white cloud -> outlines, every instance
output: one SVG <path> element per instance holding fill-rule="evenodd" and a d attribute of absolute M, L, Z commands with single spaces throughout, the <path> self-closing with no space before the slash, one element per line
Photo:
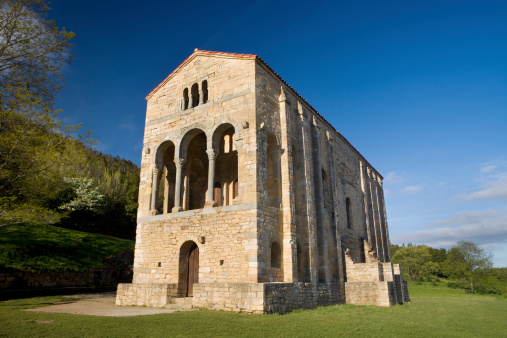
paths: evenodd
<path fill-rule="evenodd" d="M 402 176 L 398 174 L 395 172 L 388 172 L 386 176 L 384 177 L 383 181 L 384 183 L 393 184 L 398 184 L 402 182 L 403 180 Z"/>
<path fill-rule="evenodd" d="M 490 247 L 494 244 L 503 243 L 503 247 L 507 241 L 507 208 L 497 210 L 463 211 L 453 214 L 449 218 L 427 224 L 431 227 L 436 227 L 436 229 L 416 231 L 415 232 L 393 235 L 391 239 L 393 243 L 410 243 L 425 244 L 436 248 L 441 247 L 449 248 L 461 240 L 466 240 L 475 242 L 486 247 Z"/>
<path fill-rule="evenodd" d="M 496 199 L 500 199 L 502 200 L 507 199 L 507 172 L 506 172 L 495 175 L 490 175 L 482 179 L 485 181 L 482 186 L 482 189 L 466 195 L 463 198 L 471 200 Z"/>
<path fill-rule="evenodd" d="M 403 188 L 403 190 L 404 192 L 414 194 L 419 192 L 423 190 L 425 185 L 424 183 L 422 184 L 411 186 L 407 186 Z"/>
<path fill-rule="evenodd" d="M 496 165 L 487 165 L 489 166 L 482 167 L 480 171 L 482 172 L 480 173 L 489 173 L 495 170 L 498 166 Z"/>

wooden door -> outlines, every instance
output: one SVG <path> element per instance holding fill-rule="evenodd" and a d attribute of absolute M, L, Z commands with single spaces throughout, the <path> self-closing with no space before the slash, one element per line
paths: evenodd
<path fill-rule="evenodd" d="M 190 248 L 188 260 L 188 276 L 187 281 L 188 279 L 187 287 L 188 285 L 187 292 L 187 296 L 192 297 L 193 295 L 193 287 L 194 283 L 198 283 L 198 278 L 199 256 L 199 251 L 197 245 L 194 243 L 192 247 Z"/>

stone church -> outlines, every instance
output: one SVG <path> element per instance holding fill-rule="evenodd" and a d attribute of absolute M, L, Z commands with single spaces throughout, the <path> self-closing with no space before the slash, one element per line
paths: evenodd
<path fill-rule="evenodd" d="M 119 284 L 116 305 L 168 306 L 173 303 L 189 304 L 194 307 L 256 313 L 282 313 L 297 309 L 344 303 L 388 306 L 409 301 L 406 285 L 401 276 L 400 267 L 390 262 L 389 237 L 381 175 L 334 127 L 258 56 L 196 50 L 148 95 L 141 172 L 133 284 Z"/>

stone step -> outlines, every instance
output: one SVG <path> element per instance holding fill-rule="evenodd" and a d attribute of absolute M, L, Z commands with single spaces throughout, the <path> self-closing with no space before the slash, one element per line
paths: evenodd
<path fill-rule="evenodd" d="M 182 305 L 192 305 L 192 302 L 193 298 L 191 297 L 174 297 L 170 299 L 169 300 L 169 304 Z"/>
<path fill-rule="evenodd" d="M 163 307 L 166 309 L 179 310 L 188 310 L 192 309 L 192 304 L 177 304 L 169 303 L 171 304 L 167 304 Z"/>
<path fill-rule="evenodd" d="M 169 300 L 169 303 L 164 307 L 173 309 L 172 308 L 177 309 L 175 308 L 187 309 L 191 309 L 192 305 L 193 297 L 174 297 Z"/>

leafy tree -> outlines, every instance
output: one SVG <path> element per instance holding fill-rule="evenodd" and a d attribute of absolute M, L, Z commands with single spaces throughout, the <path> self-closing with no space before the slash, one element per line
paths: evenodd
<path fill-rule="evenodd" d="M 431 255 L 430 248 L 424 245 L 418 246 L 417 244 L 405 247 L 403 246 L 398 248 L 392 256 L 392 262 L 401 264 L 402 273 L 407 279 L 412 281 L 421 280 L 435 274 L 439 269 L 439 265 L 431 260 Z"/>
<path fill-rule="evenodd" d="M 68 183 L 70 184 L 75 195 L 72 200 L 58 207 L 63 210 L 74 211 L 89 211 L 95 213 L 99 213 L 105 196 L 101 194 L 98 188 L 94 184 L 92 179 L 84 178 L 64 178 L 64 182 Z"/>
<path fill-rule="evenodd" d="M 126 238 L 134 238 L 135 232 L 139 168 L 131 162 L 96 152 L 89 147 L 93 143 L 88 132 L 77 139 L 72 135 L 81 125 L 65 126 L 58 118 L 59 111 L 53 108 L 54 98 L 64 84 L 61 71 L 63 65 L 70 62 L 72 58 L 69 52 L 74 33 L 58 28 L 54 21 L 47 20 L 48 5 L 46 0 L 0 0 L 0 224 L 26 223 L 35 224 L 45 224 L 53 222 L 61 226 L 96 232 L 109 233 Z M 82 177 L 80 182 L 65 181 L 64 177 Z M 97 212 L 99 201 L 101 212 Z"/>
<path fill-rule="evenodd" d="M 475 243 L 468 241 L 460 241 L 457 246 L 454 247 L 449 250 L 445 264 L 445 270 L 451 278 L 454 278 L 467 281 L 471 293 L 475 293 L 477 283 L 482 279 L 481 272 L 485 269 L 492 269 L 492 254 L 478 247 Z"/>
<path fill-rule="evenodd" d="M 47 222 L 47 216 L 37 220 L 36 214 L 53 214 L 39 203 L 40 197 L 54 192 L 54 179 L 59 175 L 53 170 L 65 157 L 66 141 L 79 126 L 65 126 L 58 119 L 58 111 L 53 109 L 54 97 L 63 85 L 63 79 L 60 71 L 63 64 L 71 62 L 69 50 L 74 33 L 59 29 L 54 22 L 46 19 L 48 8 L 45 0 L 5 0 L 0 2 L 0 197 L 5 198 L 0 210 L 3 216 L 18 210 L 15 216 L 8 219 L 30 222 Z M 31 208 L 35 208 L 41 212 L 27 212 Z M 10 208 L 6 210 L 7 200 Z M 24 218 L 23 209 L 27 211 Z"/>
<path fill-rule="evenodd" d="M 58 111 L 53 109 L 54 97 L 63 85 L 62 76 L 60 70 L 63 64 L 70 62 L 71 57 L 69 53 L 70 41 L 74 36 L 73 32 L 67 33 L 65 29 L 59 30 L 55 23 L 45 19 L 48 7 L 44 0 L 10 0 L 1 2 L 0 9 L 0 191 L 3 196 L 22 196 L 28 179 L 41 172 L 45 171 L 57 162 L 66 137 L 80 126 L 65 126 L 57 119 Z"/>

